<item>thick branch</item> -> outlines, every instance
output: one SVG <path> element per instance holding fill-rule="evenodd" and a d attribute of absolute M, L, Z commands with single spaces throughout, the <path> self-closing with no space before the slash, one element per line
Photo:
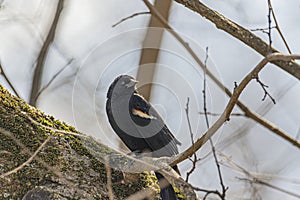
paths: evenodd
<path fill-rule="evenodd" d="M 0 176 L 0 191 L 9 194 L 9 199 L 31 199 L 34 197 L 41 199 L 108 199 L 107 178 L 104 164 L 87 149 L 89 145 L 97 145 L 98 154 L 109 155 L 113 152 L 109 148 L 93 139 L 93 138 L 78 132 L 73 128 L 55 119 L 28 105 L 23 101 L 12 95 L 0 85 L 0 161 L 1 165 Z M 124 178 L 122 171 L 111 169 L 111 186 L 115 193 L 116 199 L 123 199 L 127 196 L 140 190 L 148 184 L 151 177 L 140 178 L 129 185 L 120 182 Z"/>
<path fill-rule="evenodd" d="M 281 60 L 288 61 L 294 59 L 300 59 L 300 55 L 286 55 L 278 53 L 273 53 L 264 58 L 252 71 L 248 74 L 234 90 L 234 91 L 224 111 L 218 119 L 206 133 L 200 138 L 195 142 L 195 144 L 190 147 L 185 151 L 179 155 L 178 154 L 178 159 L 177 159 L 170 165 L 172 166 L 188 158 L 193 155 L 193 153 L 202 147 L 216 132 L 223 124 L 224 122 L 228 120 L 232 111 L 234 107 L 237 102 L 240 95 L 244 89 L 249 83 L 252 79 L 257 77 L 258 73 L 264 68 L 267 63 L 273 61 L 277 60 Z M 300 143 L 294 140 L 295 146 L 297 143 L 297 147 L 300 147 Z"/>
<path fill-rule="evenodd" d="M 143 42 L 143 46 L 140 58 L 138 71 L 137 76 L 139 91 L 139 93 L 143 95 L 143 97 L 149 101 L 151 94 L 152 85 L 153 79 L 155 72 L 159 54 L 161 46 L 161 42 L 163 37 L 164 32 L 163 25 L 152 13 L 145 38 Z M 154 7 L 163 17 L 164 19 L 168 20 L 169 15 L 169 11 L 173 1 L 171 0 L 155 0 Z"/>
<path fill-rule="evenodd" d="M 269 53 L 269 44 L 248 30 L 217 12 L 209 8 L 199 1 L 197 0 L 174 0 L 183 5 L 193 11 L 199 14 L 203 17 L 209 20 L 216 25 L 217 28 L 223 30 L 244 43 L 256 51 L 263 56 L 267 56 Z M 293 61 L 285 61 L 275 60 L 271 62 L 276 65 L 290 74 L 300 80 L 300 65 Z M 272 47 L 272 52 L 277 52 L 279 51 Z"/>
<path fill-rule="evenodd" d="M 167 22 L 153 6 L 147 0 L 143 0 L 144 2 L 151 12 L 153 14 L 160 20 L 165 27 L 186 49 L 195 60 L 202 69 L 205 70 L 207 75 L 215 82 L 217 86 L 223 90 L 230 98 L 233 95 L 231 91 L 223 85 L 221 81 L 220 81 L 215 77 L 213 73 L 206 69 L 205 64 L 200 60 L 196 54 L 190 47 L 177 33 Z M 252 111 L 244 104 L 241 101 L 237 100 L 236 105 L 242 110 L 243 110 L 246 116 L 249 117 L 262 125 L 269 130 L 273 132 L 281 137 L 299 148 L 300 148 L 300 144 L 298 141 L 291 137 L 279 128 L 274 125 L 270 122 L 263 118 L 259 115 L 253 111 Z"/>

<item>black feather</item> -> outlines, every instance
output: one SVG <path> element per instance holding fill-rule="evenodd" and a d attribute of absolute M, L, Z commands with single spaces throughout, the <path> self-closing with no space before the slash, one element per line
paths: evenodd
<path fill-rule="evenodd" d="M 166 125 L 165 123 L 153 106 L 142 97 L 136 91 L 134 79 L 130 76 L 126 75 L 121 75 L 115 79 L 109 88 L 107 95 L 106 110 L 109 121 L 113 129 L 129 149 L 133 152 L 151 152 L 152 157 L 173 156 L 178 154 L 178 146 L 180 143 L 173 135 Z M 171 185 L 161 190 L 161 196 L 163 200 L 177 200 L 176 193 L 175 193 Z M 162 179 L 164 177 L 160 174 L 156 173 L 158 179 Z M 177 166 L 172 167 L 179 172 Z"/>

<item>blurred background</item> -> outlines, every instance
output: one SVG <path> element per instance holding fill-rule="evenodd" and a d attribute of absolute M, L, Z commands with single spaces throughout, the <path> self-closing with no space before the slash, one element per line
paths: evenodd
<path fill-rule="evenodd" d="M 120 74 L 128 74 L 138 78 L 142 92 L 160 113 L 175 136 L 183 143 L 179 148 L 181 153 L 192 144 L 185 109 L 189 97 L 189 117 L 195 141 L 207 130 L 205 118 L 203 114 L 204 108 L 203 92 L 204 86 L 204 73 L 189 53 L 168 31 L 164 31 L 151 15 L 143 1 L 132 1 L 117 0 L 103 1 L 89 0 L 88 2 L 80 0 L 66 1 L 40 0 L 1 0 L 0 5 L 0 56 L 1 72 L 0 83 L 12 92 L 43 111 L 75 127 L 79 130 L 96 138 L 115 149 L 123 149 L 117 136 L 112 130 L 107 120 L 105 111 L 106 93 L 111 82 Z M 300 153 L 299 149 L 252 120 L 244 116 L 240 109 L 235 108 L 229 122 L 228 120 L 213 138 L 221 168 L 224 184 L 229 187 L 226 197 L 230 199 L 298 199 L 300 194 Z M 184 40 L 211 72 L 231 91 L 243 78 L 263 57 L 242 42 L 221 30 L 217 29 L 214 24 L 180 4 L 172 1 L 164 1 L 163 6 L 157 4 L 157 9 L 161 9 L 169 24 Z M 268 86 L 267 90 L 275 100 L 275 105 L 268 96 L 263 102 L 264 92 L 258 82 L 252 81 L 243 92 L 240 99 L 248 107 L 279 127 L 293 138 L 299 139 L 300 129 L 300 85 L 298 79 L 272 64 L 268 64 L 259 75 L 260 80 Z M 269 9 L 268 2 L 259 0 L 249 1 L 234 0 L 214 1 L 204 0 L 204 4 L 256 34 L 267 42 L 269 38 L 267 34 Z M 292 53 L 300 53 L 300 2 L 296 0 L 286 2 L 273 0 L 272 4 L 278 23 Z M 211 147 L 208 143 L 196 153 L 200 159 L 195 170 L 189 179 L 190 183 L 197 187 L 213 190 L 221 189 L 217 168 L 211 152 Z M 207 76 L 206 81 L 206 105 L 210 126 L 223 111 L 228 101 L 228 96 Z M 39 56 L 55 20 L 58 6 L 63 2 L 57 21 L 52 41 L 46 51 L 42 62 Z M 272 29 L 272 46 L 283 53 L 289 53 L 277 30 Z M 184 179 L 193 164 L 188 159 L 179 165 Z M 256 183 L 242 172 L 242 168 L 257 178 L 278 188 Z M 36 69 L 39 64 L 43 66 L 38 78 Z M 35 94 L 33 88 L 39 82 Z M 211 199 L 218 198 L 212 195 Z"/>

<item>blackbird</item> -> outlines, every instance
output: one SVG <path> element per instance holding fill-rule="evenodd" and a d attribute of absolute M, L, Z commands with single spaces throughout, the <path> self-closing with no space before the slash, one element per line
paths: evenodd
<path fill-rule="evenodd" d="M 178 149 L 177 145 L 181 144 L 173 135 L 161 117 L 151 104 L 144 99 L 138 92 L 136 88 L 137 81 L 132 77 L 128 75 L 120 75 L 111 84 L 107 93 L 106 110 L 109 122 L 114 131 L 131 151 L 135 153 L 145 153 L 149 154 L 153 157 L 172 156 L 178 154 Z M 170 184 L 166 187 L 161 189 L 161 196 L 163 200 L 176 200 L 177 196 L 172 186 Z M 162 175 L 156 172 L 156 175 L 159 180 L 164 178 Z M 179 173 L 177 165 L 172 167 Z"/>

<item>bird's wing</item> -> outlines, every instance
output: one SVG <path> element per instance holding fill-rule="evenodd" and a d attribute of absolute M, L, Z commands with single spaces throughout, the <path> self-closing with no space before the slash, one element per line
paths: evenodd
<path fill-rule="evenodd" d="M 134 93 L 131 98 L 129 108 L 131 113 L 131 117 L 135 123 L 137 131 L 139 132 L 149 146 L 149 149 L 154 152 L 155 157 L 164 156 L 170 156 L 174 155 L 178 153 L 178 149 L 176 145 L 180 143 L 174 136 L 165 124 L 163 120 L 158 113 L 152 106 L 151 104 L 147 102 L 144 98 L 136 93 Z"/>

